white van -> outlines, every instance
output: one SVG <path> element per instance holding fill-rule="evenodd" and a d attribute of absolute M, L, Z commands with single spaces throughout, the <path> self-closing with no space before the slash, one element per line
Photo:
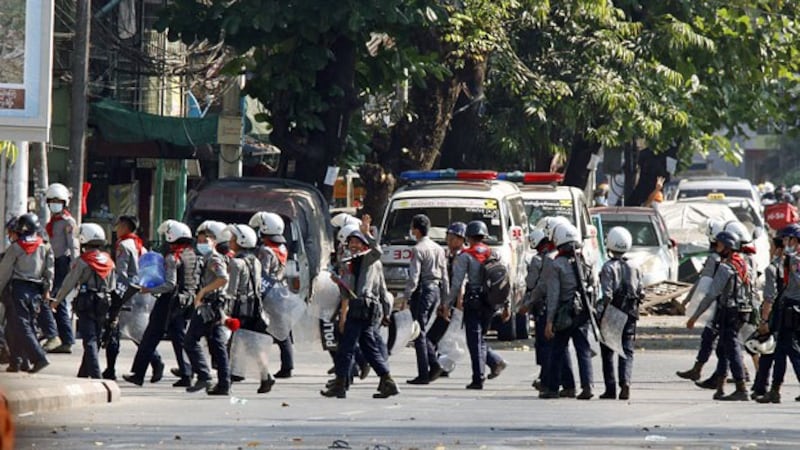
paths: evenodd
<path fill-rule="evenodd" d="M 496 180 L 496 172 L 486 171 L 463 171 L 443 170 L 403 172 L 400 177 L 410 183 L 394 193 L 387 206 L 381 226 L 380 239 L 383 250 L 382 260 L 386 281 L 390 291 L 395 294 L 403 291 L 408 275 L 408 266 L 414 241 L 409 235 L 411 219 L 415 214 L 426 214 L 431 220 L 430 238 L 445 247 L 446 231 L 450 224 L 457 221 L 468 223 L 474 220 L 483 220 L 490 232 L 485 242 L 509 265 L 512 284 L 511 303 L 514 308 L 519 304 L 525 291 L 525 278 L 527 271 L 525 260 L 528 231 L 524 205 L 520 191 L 514 183 Z M 499 339 L 508 340 L 516 339 L 518 335 L 527 337 L 527 320 L 521 321 L 522 329 L 517 332 L 517 321 L 512 320 L 497 328 Z"/>

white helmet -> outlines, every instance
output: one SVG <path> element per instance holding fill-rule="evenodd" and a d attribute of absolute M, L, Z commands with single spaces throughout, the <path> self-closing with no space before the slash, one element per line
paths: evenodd
<path fill-rule="evenodd" d="M 530 245 L 534 248 L 538 247 L 541 242 L 547 237 L 544 230 L 539 228 L 535 228 L 531 232 L 529 236 Z"/>
<path fill-rule="evenodd" d="M 71 196 L 69 191 L 67 187 L 62 184 L 58 183 L 54 183 L 49 185 L 46 191 L 46 200 L 60 200 L 68 203 Z"/>
<path fill-rule="evenodd" d="M 213 239 L 219 242 L 225 242 L 230 239 L 230 235 L 228 235 L 228 240 L 224 239 L 223 234 L 226 228 L 226 224 L 218 221 L 208 220 L 203 222 L 198 226 L 197 230 L 197 234 L 203 233 L 212 235 Z"/>
<path fill-rule="evenodd" d="M 284 223 L 282 219 L 278 214 L 267 212 L 259 212 L 252 216 L 248 225 L 258 230 L 261 234 L 270 236 L 275 235 L 282 235 L 284 231 Z"/>
<path fill-rule="evenodd" d="M 608 250 L 618 253 L 625 253 L 631 250 L 632 244 L 632 237 L 629 231 L 623 227 L 618 226 L 612 228 L 607 235 L 606 244 Z"/>
<path fill-rule="evenodd" d="M 546 237 L 553 240 L 553 232 L 557 225 L 562 224 L 570 224 L 569 220 L 565 217 L 561 216 L 548 216 L 541 219 L 537 224 L 536 228 L 541 228 L 544 232 Z"/>
<path fill-rule="evenodd" d="M 794 195 L 800 192 L 800 185 L 794 184 L 790 189 L 790 193 Z"/>
<path fill-rule="evenodd" d="M 752 235 L 744 225 L 740 222 L 735 220 L 731 220 L 724 225 L 723 231 L 727 231 L 732 233 L 738 237 L 742 245 L 750 244 L 753 240 Z"/>
<path fill-rule="evenodd" d="M 232 224 L 227 226 L 226 231 L 230 236 L 228 240 L 235 238 L 237 244 L 241 247 L 247 249 L 251 249 L 256 247 L 258 242 L 258 238 L 253 228 L 242 224 Z"/>
<path fill-rule="evenodd" d="M 172 219 L 168 219 L 159 226 L 157 232 L 164 235 L 167 242 L 169 243 L 173 243 L 180 239 L 191 239 L 192 235 L 191 231 L 187 225 Z"/>
<path fill-rule="evenodd" d="M 84 223 L 79 226 L 79 241 L 81 245 L 92 244 L 104 244 L 106 241 L 106 235 L 104 229 L 100 225 L 93 223 Z"/>
<path fill-rule="evenodd" d="M 355 223 L 346 225 L 340 229 L 337 235 L 338 240 L 340 244 L 346 243 L 347 239 L 352 232 L 360 229 L 360 225 Z"/>
<path fill-rule="evenodd" d="M 706 234 L 710 242 L 716 242 L 716 236 L 724 230 L 725 222 L 721 220 L 712 218 L 707 220 L 706 227 Z"/>
<path fill-rule="evenodd" d="M 577 228 L 573 225 L 569 223 L 560 223 L 555 226 L 552 234 L 553 238 L 552 239 L 556 247 L 571 243 L 580 244 L 580 234 Z"/>
<path fill-rule="evenodd" d="M 750 353 L 755 354 L 773 354 L 776 348 L 776 341 L 773 335 L 769 335 L 767 339 L 761 341 L 757 335 L 757 333 L 753 333 L 745 342 L 744 344 L 746 348 Z"/>
<path fill-rule="evenodd" d="M 775 187 L 774 184 L 768 181 L 763 184 L 763 189 L 764 193 L 772 193 L 775 191 Z"/>
<path fill-rule="evenodd" d="M 349 214 L 345 213 L 340 213 L 331 219 L 331 224 L 337 228 L 341 228 L 347 225 L 352 224 L 356 224 L 361 225 L 361 220 Z"/>

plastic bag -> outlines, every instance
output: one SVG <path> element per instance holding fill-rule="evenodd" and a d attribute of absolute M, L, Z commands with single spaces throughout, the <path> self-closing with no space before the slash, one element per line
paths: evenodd
<path fill-rule="evenodd" d="M 467 353 L 466 336 L 463 326 L 463 311 L 457 309 L 453 309 L 447 329 L 438 344 L 438 350 L 440 354 L 438 361 L 443 370 L 449 373 L 453 371 L 458 363 L 462 360 Z"/>
<path fill-rule="evenodd" d="M 120 313 L 119 318 L 119 327 L 122 337 L 129 339 L 137 343 L 141 341 L 143 335 L 148 323 L 150 314 L 155 303 L 155 298 L 149 294 L 136 294 L 131 299 L 126 306 Z"/>
<path fill-rule="evenodd" d="M 276 285 L 267 292 L 263 302 L 264 310 L 269 319 L 269 323 L 267 331 L 275 340 L 282 341 L 288 339 L 292 328 L 302 316 L 306 307 L 305 302 L 297 295 L 291 292 L 287 286 L 282 285 Z"/>
<path fill-rule="evenodd" d="M 335 315 L 339 308 L 341 296 L 339 288 L 335 282 L 331 279 L 331 275 L 329 271 L 323 270 L 314 280 L 310 305 L 310 312 L 314 317 L 325 320 L 329 320 Z"/>
<path fill-rule="evenodd" d="M 138 276 L 140 285 L 147 288 L 152 288 L 160 285 L 164 283 L 165 277 L 164 257 L 160 253 L 154 252 L 147 252 L 139 258 L 139 271 Z"/>
<path fill-rule="evenodd" d="M 273 338 L 269 335 L 244 329 L 240 329 L 233 333 L 230 352 L 231 360 L 231 374 L 236 376 L 245 377 L 250 374 L 257 373 L 262 381 L 269 377 L 268 365 L 269 353 L 273 343 Z"/>

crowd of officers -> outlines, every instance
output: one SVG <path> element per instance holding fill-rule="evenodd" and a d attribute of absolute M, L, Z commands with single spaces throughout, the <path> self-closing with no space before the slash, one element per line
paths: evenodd
<path fill-rule="evenodd" d="M 74 338 L 67 296 L 76 291 L 71 306 L 84 347 L 78 377 L 115 379 L 120 340 L 119 313 L 132 296 L 150 294 L 156 298 L 126 381 L 142 386 L 149 367 L 153 384 L 163 379 L 165 365 L 156 348 L 166 332 L 178 363 L 171 373 L 179 379 L 172 386 L 213 395 L 230 395 L 231 383 L 244 379 L 231 374 L 229 328 L 271 334 L 264 306 L 269 290 L 284 283 L 288 257 L 282 217 L 268 211 L 256 213 L 246 225 L 204 221 L 193 235 L 188 225 L 169 219 L 157 229 L 166 241 L 163 282 L 152 287 L 140 285 L 138 260 L 147 252 L 137 232 L 138 220 L 131 216 L 119 217 L 115 226 L 117 237 L 112 256 L 104 250 L 109 242 L 102 227 L 87 222 L 78 226 L 68 212 L 69 190 L 55 183 L 46 192 L 52 218 L 42 232 L 37 216 L 27 213 L 5 224 L 10 245 L 0 261 L 0 290 L 5 308 L 4 346 L 8 351 L 8 371 L 38 372 L 48 365 L 47 353 L 70 353 Z M 619 345 L 600 345 L 605 390 L 599 399 L 630 399 L 638 307 L 643 297 L 642 274 L 625 256 L 632 246 L 632 235 L 622 227 L 611 228 L 605 240 L 609 256 L 597 279 L 582 257 L 580 233 L 566 218 L 546 217 L 531 232 L 530 240 L 537 253 L 530 260 L 522 311 L 535 319 L 535 353 L 540 372 L 533 384 L 542 399 L 593 399 L 592 343 L 614 336 Z M 714 399 L 729 401 L 755 399 L 762 403 L 778 403 L 788 357 L 800 379 L 800 255 L 800 225 L 790 225 L 773 239 L 771 265 L 766 269 L 762 303 L 756 294 L 752 238 L 742 223 L 711 221 L 708 225 L 710 255 L 692 294 L 697 304 L 686 326 L 692 328 L 707 315 L 696 364 L 678 376 L 696 381 L 698 386 L 715 390 Z M 409 309 L 420 331 L 414 342 L 418 372 L 407 384 L 426 385 L 448 374 L 439 362 L 438 347 L 454 309 L 461 310 L 472 375 L 466 389 L 483 389 L 486 380 L 498 377 L 508 365 L 484 339 L 493 319 L 510 320 L 511 305 L 488 302 L 486 265 L 493 255 L 484 221 L 456 222 L 447 228 L 446 249 L 429 239 L 430 219 L 421 213 L 411 220 L 409 234 L 415 240 L 402 304 Z M 387 345 L 379 330 L 391 323 L 393 300 L 384 280 L 380 249 L 367 215 L 356 223 L 342 224 L 332 278 L 342 293 L 335 317 L 338 347 L 332 354 L 334 376 L 320 394 L 343 399 L 356 377 L 364 379 L 372 368 L 380 379 L 374 398 L 387 398 L 400 393 L 389 367 Z M 263 369 L 257 393 L 269 393 L 278 378 L 290 378 L 293 370 L 292 337 L 278 341 L 282 367 L 274 376 Z M 753 357 L 756 373 L 751 395 L 746 388 L 745 348 Z M 716 345 L 717 367 L 709 378 L 700 382 L 701 371 Z M 568 343 L 575 347 L 580 386 L 575 382 Z M 730 370 L 737 389 L 727 395 L 722 391 Z M 99 354 L 104 347 L 107 367 L 101 372 Z M 200 345 L 205 337 L 211 358 L 209 362 Z M 748 323 L 754 331 L 746 337 L 740 334 Z"/>

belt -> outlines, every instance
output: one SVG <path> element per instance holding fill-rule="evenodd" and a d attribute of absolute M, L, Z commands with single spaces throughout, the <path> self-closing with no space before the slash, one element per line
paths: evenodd
<path fill-rule="evenodd" d="M 14 284 L 19 284 L 33 286 L 40 288 L 44 287 L 43 286 L 43 283 L 34 281 L 17 279 L 13 279 L 11 282 L 12 286 Z"/>

